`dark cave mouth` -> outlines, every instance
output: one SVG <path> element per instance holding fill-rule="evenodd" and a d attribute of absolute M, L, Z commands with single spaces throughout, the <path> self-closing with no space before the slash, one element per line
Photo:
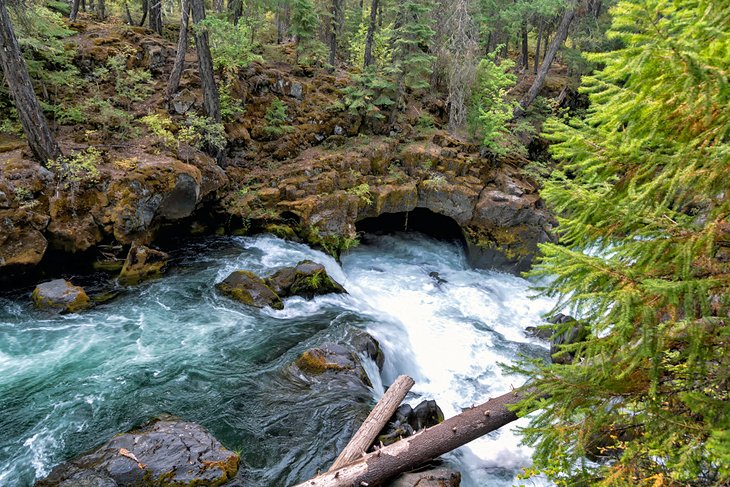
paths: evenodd
<path fill-rule="evenodd" d="M 376 217 L 366 218 L 356 223 L 356 229 L 359 234 L 364 234 L 363 241 L 367 244 L 367 235 L 385 235 L 406 232 L 417 232 L 438 240 L 453 242 L 457 242 L 466 249 L 466 240 L 462 229 L 455 220 L 445 215 L 434 212 L 426 208 L 419 207 L 409 212 L 385 213 Z"/>

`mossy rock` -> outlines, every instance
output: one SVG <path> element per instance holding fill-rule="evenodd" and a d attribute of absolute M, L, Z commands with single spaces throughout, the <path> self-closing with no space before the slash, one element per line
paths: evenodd
<path fill-rule="evenodd" d="M 301 296 L 307 299 L 311 299 L 316 296 L 334 293 L 346 293 L 345 289 L 328 275 L 324 266 L 309 260 L 300 261 L 295 267 L 287 267 L 279 270 L 267 279 L 267 283 L 280 297 Z"/>
<path fill-rule="evenodd" d="M 232 273 L 223 281 L 215 286 L 221 293 L 235 300 L 247 305 L 259 308 L 269 306 L 274 309 L 283 309 L 283 304 L 278 294 L 268 286 L 265 281 L 250 271 L 239 270 Z"/>
<path fill-rule="evenodd" d="M 332 376 L 347 377 L 350 382 L 373 387 L 356 353 L 344 346 L 336 343 L 326 343 L 321 346 L 307 350 L 298 357 L 293 364 L 294 370 L 311 379 L 315 380 Z"/>
<path fill-rule="evenodd" d="M 124 284 L 135 284 L 147 279 L 159 276 L 163 273 L 169 259 L 169 255 L 163 252 L 141 245 L 132 245 L 120 273 L 119 281 Z"/>
<path fill-rule="evenodd" d="M 73 285 L 71 282 L 61 279 L 51 281 L 40 284 L 35 288 L 31 296 L 34 303 L 39 309 L 63 313 L 73 313 L 91 307 L 91 301 L 83 288 Z"/>

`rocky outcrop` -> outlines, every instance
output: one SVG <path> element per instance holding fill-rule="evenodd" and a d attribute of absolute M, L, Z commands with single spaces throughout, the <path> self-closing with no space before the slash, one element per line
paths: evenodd
<path fill-rule="evenodd" d="M 132 245 L 129 251 L 119 276 L 119 281 L 124 284 L 135 284 L 147 279 L 161 275 L 170 257 L 167 253 L 141 245 Z"/>
<path fill-rule="evenodd" d="M 372 448 L 374 450 L 382 446 L 386 446 L 407 437 L 411 436 L 422 429 L 430 427 L 443 422 L 444 418 L 443 413 L 434 400 L 424 400 L 414 408 L 407 404 L 401 405 L 396 411 L 390 420 L 379 434 Z"/>
<path fill-rule="evenodd" d="M 441 467 L 429 469 L 421 472 L 411 472 L 402 474 L 396 479 L 386 484 L 386 487 L 459 487 L 461 484 L 461 476 L 460 472 L 450 469 Z"/>
<path fill-rule="evenodd" d="M 190 487 L 204 485 L 210 487 L 220 486 L 233 479 L 238 470 L 239 456 L 226 448 L 201 426 L 170 416 L 163 416 L 140 428 L 117 436 L 95 450 L 72 461 L 54 468 L 50 475 L 37 483 L 37 487 L 60 487 L 83 486 L 108 487 L 139 486 L 168 486 Z"/>
<path fill-rule="evenodd" d="M 223 281 L 215 286 L 221 293 L 235 300 L 247 305 L 259 308 L 270 307 L 274 309 L 283 309 L 283 304 L 280 297 L 269 287 L 265 281 L 250 271 L 244 271 L 243 270 L 233 272 Z"/>
<path fill-rule="evenodd" d="M 301 296 L 307 299 L 311 299 L 316 296 L 333 293 L 346 293 L 345 289 L 328 275 L 323 265 L 309 260 L 300 261 L 295 267 L 286 267 L 277 271 L 266 280 L 266 282 L 272 290 L 282 298 L 293 296 Z"/>
<path fill-rule="evenodd" d="M 31 297 L 36 306 L 40 309 L 54 312 L 67 313 L 73 313 L 90 307 L 90 300 L 83 288 L 74 285 L 70 282 L 62 279 L 57 279 L 39 284 L 34 290 Z"/>

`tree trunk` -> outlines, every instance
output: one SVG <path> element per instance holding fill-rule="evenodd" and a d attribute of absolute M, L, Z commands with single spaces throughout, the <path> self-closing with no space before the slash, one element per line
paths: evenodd
<path fill-rule="evenodd" d="M 288 2 L 279 1 L 277 11 L 276 21 L 277 31 L 277 44 L 282 44 L 284 40 L 288 26 L 287 27 L 288 9 Z"/>
<path fill-rule="evenodd" d="M 76 21 L 80 5 L 81 0 L 73 0 L 69 18 L 71 22 Z"/>
<path fill-rule="evenodd" d="M 541 17 L 539 24 L 538 32 L 537 37 L 537 43 L 535 52 L 534 65 L 534 74 L 537 74 L 538 70 L 538 67 L 540 56 L 541 43 L 543 34 L 544 26 L 544 21 Z"/>
<path fill-rule="evenodd" d="M 342 451 L 328 471 L 334 471 L 360 458 L 365 451 L 370 447 L 377 436 L 398 408 L 408 392 L 414 384 L 414 380 L 407 376 L 401 375 L 394 381 L 376 405 L 348 444 Z"/>
<path fill-rule="evenodd" d="M 162 35 L 162 29 L 161 0 L 148 0 L 149 10 L 149 28 L 154 31 L 159 35 Z"/>
<path fill-rule="evenodd" d="M 520 67 L 526 70 L 529 70 L 529 65 L 528 42 L 528 37 L 527 22 L 523 21 L 521 25 L 521 56 Z"/>
<path fill-rule="evenodd" d="M 222 0 L 215 0 L 215 9 L 218 14 L 221 14 L 223 11 L 224 1 Z"/>
<path fill-rule="evenodd" d="M 370 20 L 366 37 L 364 56 L 364 67 L 367 67 L 373 64 L 373 57 L 372 52 L 373 48 L 374 36 L 376 25 L 379 0 L 372 0 L 370 15 Z"/>
<path fill-rule="evenodd" d="M 127 21 L 130 26 L 134 25 L 134 22 L 130 11 L 129 6 L 127 1 L 124 2 L 125 13 L 127 20 Z"/>
<path fill-rule="evenodd" d="M 338 37 L 341 32 L 342 27 L 342 23 L 344 19 L 343 15 L 342 0 L 332 0 L 332 16 L 329 35 L 329 56 L 328 61 L 332 70 L 334 68 L 336 60 L 336 56 Z"/>
<path fill-rule="evenodd" d="M 105 4 L 105 0 L 98 0 L 97 5 L 97 15 L 100 20 L 105 20 L 106 16 Z"/>
<path fill-rule="evenodd" d="M 220 105 L 218 92 L 214 76 L 212 57 L 209 46 L 208 33 L 203 29 L 194 29 L 198 59 L 199 69 L 204 98 L 203 103 L 206 115 L 216 122 L 221 122 Z M 203 0 L 190 0 L 193 23 L 198 24 L 205 19 L 205 10 Z"/>
<path fill-rule="evenodd" d="M 570 25 L 575 16 L 576 10 L 576 5 L 574 4 L 567 7 L 554 38 L 550 45 L 536 77 L 533 83 L 515 111 L 515 116 L 521 116 L 524 112 L 534 100 L 543 86 L 550 67 L 559 49 L 566 39 Z"/>
<path fill-rule="evenodd" d="M 142 17 L 139 24 L 140 27 L 143 26 L 147 18 L 149 7 L 148 5 L 150 0 L 143 0 L 142 3 Z M 156 0 L 151 0 L 154 1 Z"/>
<path fill-rule="evenodd" d="M 231 13 L 233 20 L 234 25 L 237 25 L 242 15 L 243 9 L 243 0 L 229 0 L 228 7 Z"/>
<path fill-rule="evenodd" d="M 325 487 L 376 486 L 403 472 L 411 470 L 437 457 L 516 420 L 518 416 L 507 408 L 526 397 L 526 392 L 513 391 L 469 409 L 437 425 L 366 455 L 360 459 L 339 469 L 325 473 L 298 485 L 295 487 Z"/>
<path fill-rule="evenodd" d="M 172 71 L 170 77 L 167 90 L 168 100 L 172 102 L 172 97 L 178 89 L 184 67 L 184 63 L 188 42 L 188 29 L 190 10 L 190 0 L 182 0 L 181 23 L 178 41 L 177 51 Z"/>
<path fill-rule="evenodd" d="M 59 147 L 49 127 L 33 89 L 26 65 L 21 53 L 6 7 L 5 0 L 0 0 L 0 64 L 12 98 L 31 150 L 36 158 L 41 164 L 46 165 L 49 160 L 54 160 L 62 155 Z"/>

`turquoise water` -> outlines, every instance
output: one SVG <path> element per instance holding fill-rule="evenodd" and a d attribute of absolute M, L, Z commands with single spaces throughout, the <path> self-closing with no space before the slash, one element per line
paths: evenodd
<path fill-rule="evenodd" d="M 328 466 L 364 418 L 386 384 L 403 372 L 417 379 L 410 402 L 415 404 L 423 398 L 435 398 L 447 416 L 520 385 L 522 378 L 505 376 L 496 364 L 514 359 L 518 353 L 546 355 L 544 345 L 524 336 L 523 328 L 540 322 L 539 315 L 551 306 L 546 300 L 530 300 L 527 281 L 507 274 L 469 269 L 459 246 L 418 235 L 375 236 L 343 257 L 341 265 L 321 252 L 270 236 L 213 239 L 190 246 L 176 254 L 173 270 L 162 279 L 121 290 L 116 299 L 79 314 L 52 317 L 33 309 L 25 293 L 0 298 L 0 486 L 26 486 L 50 472 L 54 466 L 96 446 L 115 435 L 166 411 L 205 426 L 226 446 L 241 453 L 253 485 L 286 486 L 302 481 Z M 325 296 L 309 301 L 291 297 L 282 311 L 249 309 L 216 294 L 213 286 L 234 270 L 248 269 L 265 275 L 306 258 L 323 263 L 350 294 Z M 304 350 L 327 341 L 344 341 L 356 330 L 366 330 L 381 342 L 387 359 L 381 377 L 372 363 L 366 364 L 375 385 L 373 389 L 344 389 L 342 384 L 311 384 L 288 373 L 288 365 Z M 465 474 L 464 486 L 511 486 L 519 467 L 529 464 L 529 451 L 509 429 L 491 434 L 449 455 L 447 460 Z M 108 291 L 107 281 L 86 278 L 83 283 L 91 291 Z M 449 282 L 439 285 L 428 274 L 434 271 Z"/>

